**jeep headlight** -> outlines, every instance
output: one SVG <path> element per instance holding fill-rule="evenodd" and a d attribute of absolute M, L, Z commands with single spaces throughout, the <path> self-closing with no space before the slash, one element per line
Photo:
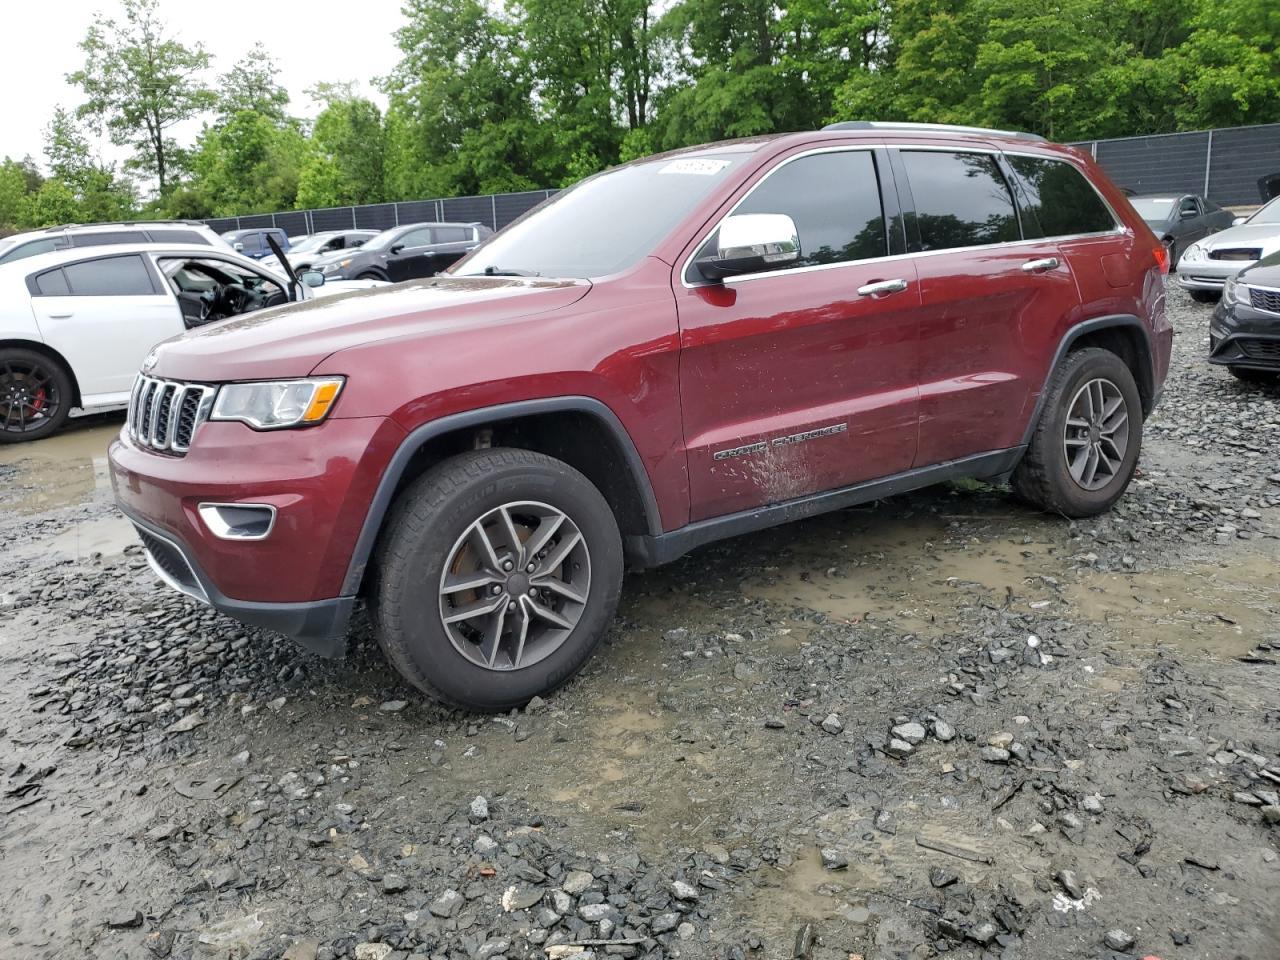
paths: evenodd
<path fill-rule="evenodd" d="M 319 423 L 327 417 L 344 383 L 343 377 L 329 378 L 229 383 L 219 388 L 210 416 L 210 420 L 239 421 L 259 430 L 275 429 Z"/>
<path fill-rule="evenodd" d="M 1226 303 L 1250 306 L 1250 291 L 1247 285 L 1238 281 L 1237 277 L 1231 277 L 1226 281 L 1223 296 Z"/>

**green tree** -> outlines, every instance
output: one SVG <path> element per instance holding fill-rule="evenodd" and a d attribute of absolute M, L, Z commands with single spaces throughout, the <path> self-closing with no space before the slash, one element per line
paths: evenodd
<path fill-rule="evenodd" d="M 200 136 L 191 163 L 191 178 L 177 202 L 187 217 L 196 209 L 199 216 L 231 216 L 255 212 L 268 212 L 293 208 L 299 189 L 300 171 L 307 148 L 304 137 L 296 125 L 274 121 L 267 113 L 244 109 L 215 126 L 207 127 Z"/>
<path fill-rule="evenodd" d="M 58 106 L 46 131 L 45 153 L 53 177 L 68 188 L 75 200 L 76 208 L 67 221 L 88 222 L 125 219 L 132 215 L 137 200 L 133 186 L 128 180 L 116 176 L 114 166 L 104 163 L 93 154 L 86 137 L 72 114 Z M 53 210 L 52 200 L 46 200 L 46 209 Z M 62 196 L 59 190 L 57 203 L 62 204 Z"/>
<path fill-rule="evenodd" d="M 356 95 L 352 84 L 322 84 L 308 92 L 314 99 L 326 104 L 314 123 L 308 152 L 301 164 L 297 190 L 297 205 L 303 208 L 382 202 L 384 194 L 384 161 L 385 147 L 381 113 L 372 101 Z"/>
<path fill-rule="evenodd" d="M 216 104 L 220 120 L 226 122 L 242 111 L 252 111 L 277 124 L 288 123 L 287 110 L 290 98 L 288 92 L 277 82 L 278 66 L 260 41 L 226 73 L 221 76 Z"/>
<path fill-rule="evenodd" d="M 30 226 L 30 198 L 41 186 L 43 178 L 29 157 L 20 162 L 7 157 L 0 164 L 0 236 Z"/>
<path fill-rule="evenodd" d="M 122 0 L 124 18 L 121 22 L 98 15 L 80 46 L 86 57 L 84 68 L 68 75 L 67 81 L 82 88 L 87 100 L 77 112 L 103 125 L 116 145 L 133 146 L 136 153 L 129 166 L 156 178 L 162 197 L 172 184 L 175 165 L 180 166 L 181 150 L 168 132 L 175 124 L 195 117 L 214 106 L 217 97 L 202 82 L 211 60 L 201 45 L 187 46 L 167 36 L 157 13 L 158 0 Z"/>
<path fill-rule="evenodd" d="M 388 95 L 386 183 L 391 196 L 424 197 L 529 189 L 553 183 L 563 176 L 546 130 L 537 120 L 533 100 L 533 81 L 516 23 L 491 11 L 478 0 L 407 0 L 403 10 L 408 21 L 395 34 L 403 56 L 383 85 Z"/>

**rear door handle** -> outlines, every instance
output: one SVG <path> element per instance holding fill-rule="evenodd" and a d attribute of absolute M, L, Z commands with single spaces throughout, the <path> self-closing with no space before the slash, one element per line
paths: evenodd
<path fill-rule="evenodd" d="M 65 312 L 61 313 L 51 313 L 46 315 L 51 319 L 66 319 L 70 318 L 74 315 L 73 312 Z"/>
<path fill-rule="evenodd" d="M 873 282 L 860 287 L 856 291 L 859 296 L 878 296 L 901 292 L 907 289 L 909 283 L 904 279 L 892 279 Z"/>
<path fill-rule="evenodd" d="M 1025 262 L 1021 265 L 1021 270 L 1027 273 L 1041 273 L 1053 270 L 1060 266 L 1060 260 L 1056 257 L 1048 257 L 1046 258 L 1038 259 Z"/>

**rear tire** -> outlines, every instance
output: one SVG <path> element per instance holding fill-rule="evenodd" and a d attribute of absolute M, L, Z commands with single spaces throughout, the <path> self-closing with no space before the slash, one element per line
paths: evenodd
<path fill-rule="evenodd" d="M 378 640 L 389 661 L 404 678 L 431 697 L 466 709 L 489 712 L 510 710 L 560 686 L 584 666 L 613 618 L 621 589 L 623 557 L 620 533 L 609 505 L 591 481 L 567 464 L 532 451 L 500 448 L 464 453 L 434 466 L 400 495 L 390 514 L 375 560 L 376 579 L 370 605 Z"/>
<path fill-rule="evenodd" d="M 1173 272 L 1176 267 L 1178 259 L 1178 252 L 1176 242 L 1170 238 L 1166 238 L 1161 241 L 1167 253 L 1168 261 L 1168 268 L 1169 272 Z"/>
<path fill-rule="evenodd" d="M 386 278 L 377 272 L 369 271 L 359 273 L 355 279 L 360 280 L 385 280 Z"/>
<path fill-rule="evenodd" d="M 1187 291 L 1194 302 L 1206 304 L 1210 304 L 1218 302 L 1221 298 L 1221 294 L 1219 291 L 1207 290 L 1199 290 L 1193 289 Z"/>
<path fill-rule="evenodd" d="M 1130 369 L 1117 355 L 1101 348 L 1088 348 L 1070 353 L 1050 377 L 1041 414 L 1028 449 L 1012 478 L 1013 489 L 1020 498 L 1042 509 L 1073 518 L 1093 516 L 1107 511 L 1126 490 L 1137 464 L 1141 443 L 1143 413 L 1140 395 Z"/>
<path fill-rule="evenodd" d="M 74 392 L 70 374 L 63 365 L 40 352 L 23 348 L 0 349 L 0 443 L 17 443 L 42 439 L 55 433 L 65 424 L 71 408 Z"/>

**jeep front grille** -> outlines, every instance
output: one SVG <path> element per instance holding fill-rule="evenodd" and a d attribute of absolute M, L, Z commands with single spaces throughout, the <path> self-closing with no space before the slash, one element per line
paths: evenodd
<path fill-rule="evenodd" d="M 213 386 L 167 381 L 140 375 L 136 381 L 130 398 L 127 422 L 129 434 L 137 444 L 161 452 L 182 455 L 189 449 L 195 428 L 209 416 L 216 390 Z"/>

